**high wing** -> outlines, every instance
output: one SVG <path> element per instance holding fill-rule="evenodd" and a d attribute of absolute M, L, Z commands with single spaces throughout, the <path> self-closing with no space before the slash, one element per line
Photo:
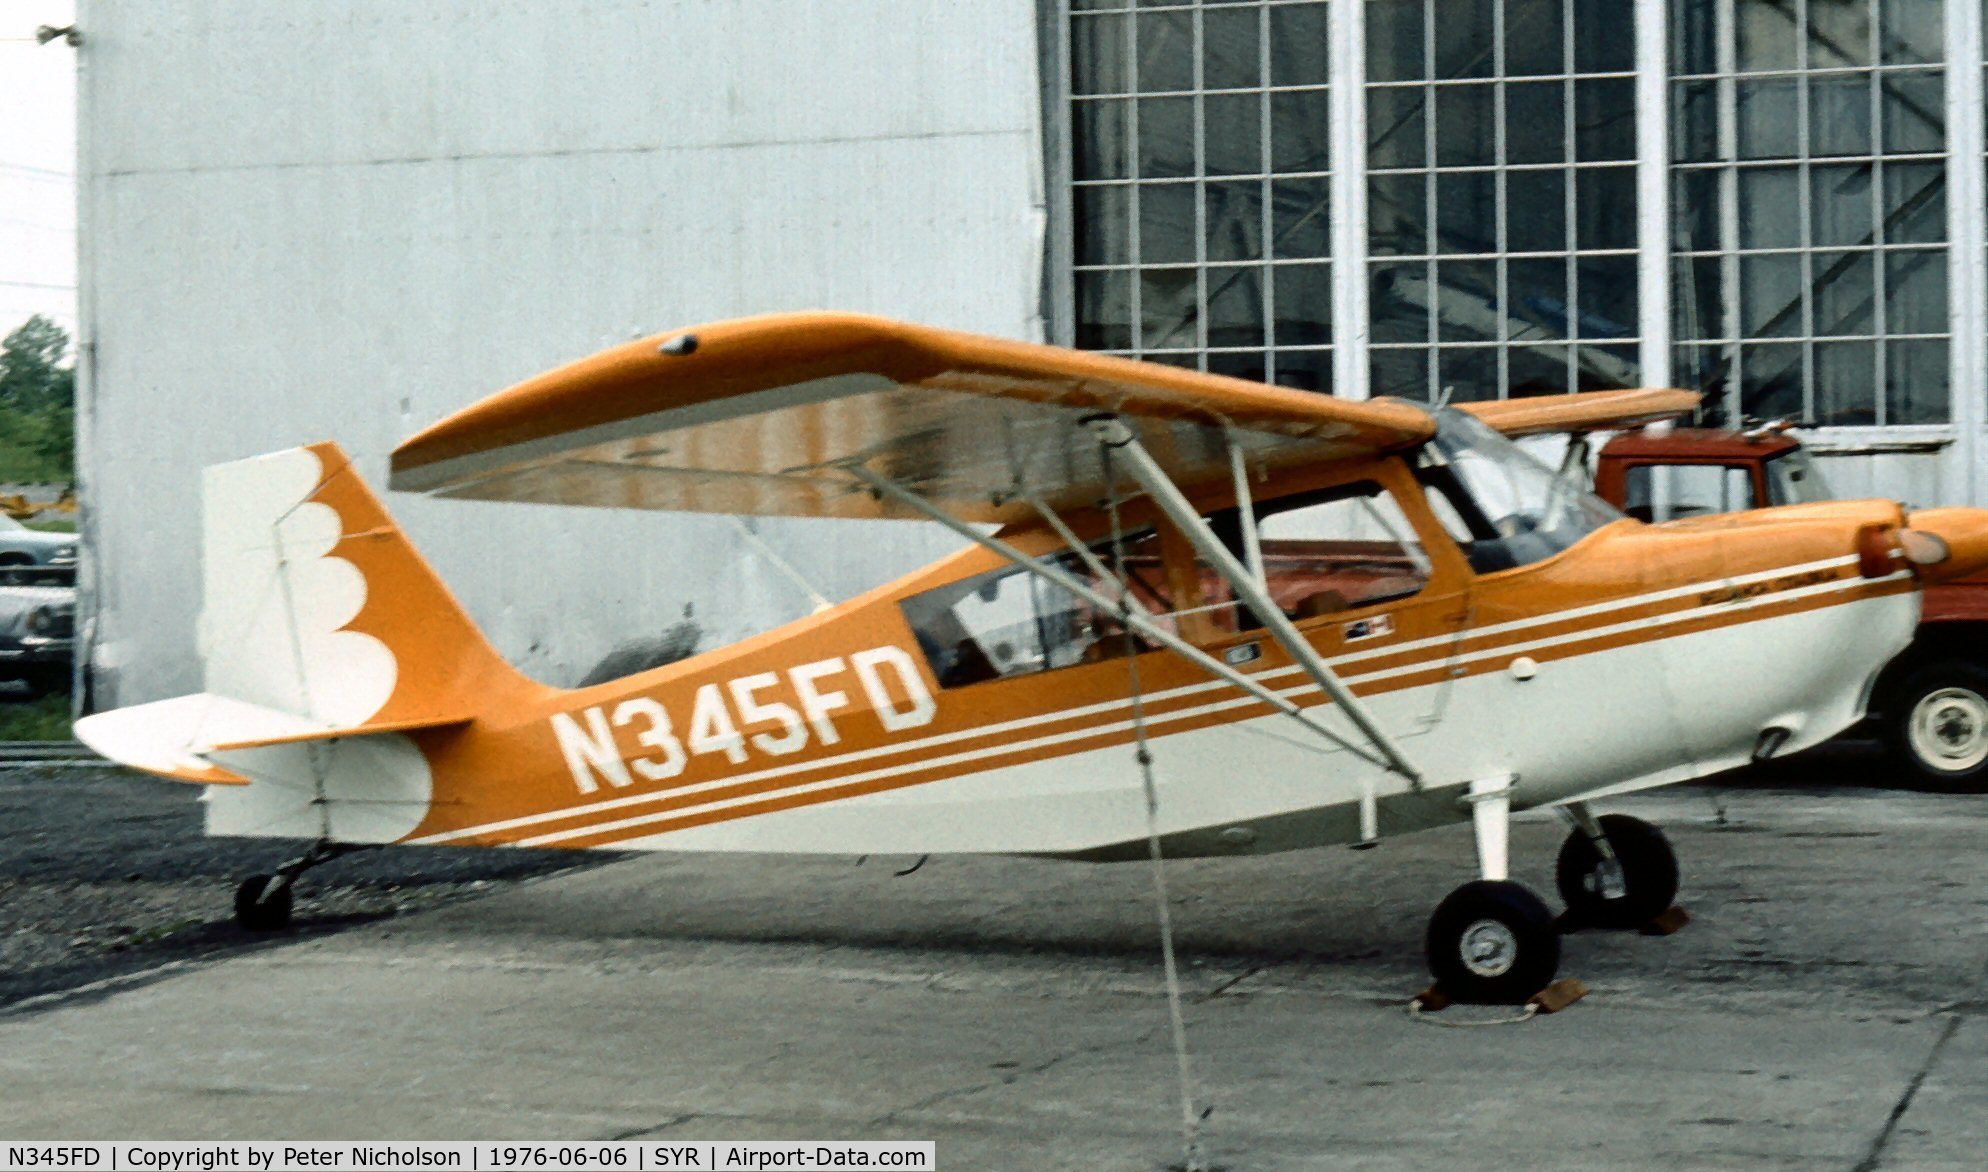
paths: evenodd
<path fill-rule="evenodd" d="M 1431 417 L 1405 402 L 1357 402 L 1170 367 L 846 314 L 796 313 L 719 322 L 623 345 L 512 387 L 439 422 L 406 441 L 393 454 L 390 487 L 463 498 L 746 514 L 875 518 L 919 515 L 845 471 L 858 465 L 915 491 L 963 521 L 1003 523 L 1034 515 L 1028 497 L 1059 510 L 1092 507 L 1107 491 L 1096 444 L 1077 423 L 1101 412 L 1128 423 L 1174 483 L 1188 487 L 1231 475 L 1230 442 L 1258 469 L 1411 448 L 1434 433 Z"/>
<path fill-rule="evenodd" d="M 1697 392 L 1675 389 L 1636 389 L 1547 395 L 1498 401 L 1461 403 L 1456 406 L 1509 437 L 1560 432 L 1584 432 L 1602 430 L 1624 430 L 1682 416 L 1696 409 L 1702 396 Z"/>

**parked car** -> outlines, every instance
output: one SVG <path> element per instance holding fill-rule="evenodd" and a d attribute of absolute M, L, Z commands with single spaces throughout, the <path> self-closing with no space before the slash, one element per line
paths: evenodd
<path fill-rule="evenodd" d="M 68 691 L 71 684 L 75 595 L 72 575 L 70 584 L 0 584 L 0 680 L 18 680 L 34 695 Z M 15 571 L 20 578 L 34 575 L 36 571 Z"/>
<path fill-rule="evenodd" d="M 1958 792 L 1988 792 L 1988 576 L 1927 587 L 1916 640 L 1882 672 L 1870 703 L 1872 724 L 1897 759 L 1929 787 Z M 1833 499 L 1807 450 L 1779 424 L 1736 430 L 1678 428 L 1665 432 L 1624 433 L 1607 441 L 1595 459 L 1594 492 L 1636 518 L 1657 524 L 1697 516 Z"/>
<path fill-rule="evenodd" d="M 10 517 L 0 515 L 0 566 L 75 566 L 77 558 L 78 540 L 74 533 L 47 532 L 31 529 Z"/>

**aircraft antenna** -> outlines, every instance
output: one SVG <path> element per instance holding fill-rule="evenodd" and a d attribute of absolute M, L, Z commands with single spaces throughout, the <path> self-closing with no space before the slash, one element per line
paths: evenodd
<path fill-rule="evenodd" d="M 1125 642 L 1136 759 L 1140 768 L 1147 817 L 1148 843 L 1182 1113 L 1183 1165 L 1184 1172 L 1206 1172 L 1207 1166 L 1200 1152 L 1200 1125 L 1207 1112 L 1197 1111 L 1186 1035 L 1158 818 L 1159 802 L 1148 741 L 1139 665 L 1140 646 L 1131 618 L 1131 599 L 1124 553 L 1124 535 L 1120 513 L 1116 479 L 1109 446 L 1100 442 L 1111 534 L 1111 549 L 1121 629 Z"/>

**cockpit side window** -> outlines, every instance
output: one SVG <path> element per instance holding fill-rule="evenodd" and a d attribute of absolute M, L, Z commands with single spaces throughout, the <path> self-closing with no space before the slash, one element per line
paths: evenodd
<path fill-rule="evenodd" d="M 1450 408 L 1433 408 L 1439 431 L 1418 454 L 1418 477 L 1443 499 L 1471 535 L 1460 543 L 1474 571 L 1488 574 L 1545 560 L 1623 516 L 1571 478 L 1560 475 L 1475 418 Z"/>
<path fill-rule="evenodd" d="M 954 687 L 1025 675 L 1123 656 L 1129 647 L 1126 632 L 1114 613 L 1103 611 L 1022 567 L 1004 566 L 906 598 L 899 605 L 941 687 Z M 1124 570 L 1133 597 L 1163 629 L 1173 630 L 1173 620 L 1162 616 L 1174 608 L 1167 591 L 1158 533 L 1149 527 L 1127 535 L 1122 546 Z M 1117 597 L 1118 585 L 1098 575 L 1083 554 L 1070 550 L 1046 560 L 1109 599 Z M 1110 540 L 1089 547 L 1098 564 L 1112 569 L 1116 553 Z M 1139 652 L 1152 649 L 1145 640 L 1134 637 L 1132 644 Z"/>

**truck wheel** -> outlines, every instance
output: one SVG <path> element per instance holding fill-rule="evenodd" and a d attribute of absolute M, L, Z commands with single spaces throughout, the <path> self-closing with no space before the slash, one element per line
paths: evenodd
<path fill-rule="evenodd" d="M 1927 665 L 1907 677 L 1893 695 L 1884 722 L 1888 741 L 1895 755 L 1925 787 L 1946 792 L 1988 793 L 1988 671 L 1967 662 L 1948 660 Z"/>

